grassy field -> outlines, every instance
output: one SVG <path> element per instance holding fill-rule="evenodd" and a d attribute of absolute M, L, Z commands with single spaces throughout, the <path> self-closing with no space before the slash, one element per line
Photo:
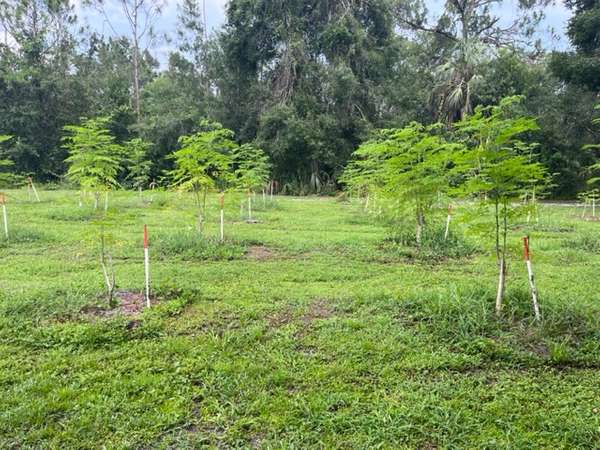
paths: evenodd
<path fill-rule="evenodd" d="M 134 192 L 113 195 L 107 221 L 119 292 L 138 292 L 143 288 L 142 225 L 147 222 L 151 236 L 152 278 L 157 304 L 136 316 L 107 312 L 98 257 L 98 224 L 89 201 L 79 209 L 76 192 L 41 192 L 42 203 L 29 202 L 25 191 L 9 193 L 10 242 L 0 241 L 0 448 L 181 448 L 214 447 L 281 448 L 600 448 L 600 295 L 597 282 L 600 271 L 600 223 L 581 220 L 570 206 L 544 206 L 538 224 L 523 226 L 513 234 L 514 257 L 509 268 L 507 303 L 502 320 L 493 315 L 497 271 L 489 240 L 471 237 L 476 252 L 457 258 L 418 258 L 413 251 L 386 240 L 389 230 L 362 214 L 360 206 L 330 198 L 280 198 L 264 206 L 256 199 L 256 225 L 241 221 L 239 200 L 227 202 L 226 244 L 197 238 L 191 197 L 156 192 L 152 204 L 143 204 Z M 544 321 L 538 325 L 533 322 L 525 266 L 520 257 L 519 238 L 529 232 Z M 217 201 L 212 197 L 206 236 L 217 236 Z"/>

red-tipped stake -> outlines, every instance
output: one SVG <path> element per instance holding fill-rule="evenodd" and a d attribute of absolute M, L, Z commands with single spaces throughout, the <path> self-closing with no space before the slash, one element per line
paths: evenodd
<path fill-rule="evenodd" d="M 144 258 L 145 280 L 145 292 L 146 306 L 150 308 L 150 281 L 149 258 L 149 241 L 147 225 L 144 225 Z"/>
<path fill-rule="evenodd" d="M 540 310 L 538 302 L 537 294 L 531 260 L 530 256 L 529 241 L 529 237 L 525 236 L 523 239 L 524 245 L 524 256 L 526 263 L 528 273 L 528 277 L 532 296 L 533 307 L 535 315 L 535 319 L 539 321 L 541 318 Z"/>
<path fill-rule="evenodd" d="M 224 193 L 222 193 L 219 200 L 220 202 L 220 239 L 222 243 L 224 240 Z"/>
<path fill-rule="evenodd" d="M 7 240 L 9 239 L 8 226 L 8 220 L 6 206 L 6 198 L 4 194 L 0 192 L 0 204 L 2 207 L 3 216 L 4 228 L 5 236 Z"/>
<path fill-rule="evenodd" d="M 450 225 L 452 217 L 452 205 L 449 205 L 448 208 L 448 212 L 445 231 L 444 238 L 444 240 L 447 240 L 449 233 Z"/>

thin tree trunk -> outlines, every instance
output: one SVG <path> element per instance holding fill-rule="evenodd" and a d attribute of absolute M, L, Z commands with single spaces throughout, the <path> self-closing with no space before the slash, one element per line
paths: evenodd
<path fill-rule="evenodd" d="M 110 307 L 114 306 L 113 300 L 114 294 L 115 280 L 115 276 L 113 268 L 112 258 L 110 254 L 108 256 L 108 265 L 107 263 L 105 253 L 105 240 L 104 229 L 102 226 L 101 233 L 101 249 L 100 262 L 107 289 L 107 300 Z"/>
<path fill-rule="evenodd" d="M 416 215 L 416 237 L 415 235 L 417 246 L 419 246 L 420 248 L 422 241 L 422 237 L 424 225 L 424 220 L 423 213 L 422 209 L 420 205 L 417 206 Z"/>
<path fill-rule="evenodd" d="M 250 192 L 248 194 L 248 221 L 252 221 L 252 196 Z"/>

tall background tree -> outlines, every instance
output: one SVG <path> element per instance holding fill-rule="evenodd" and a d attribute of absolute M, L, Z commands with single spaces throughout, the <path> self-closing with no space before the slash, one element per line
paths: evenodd
<path fill-rule="evenodd" d="M 203 0 L 181 0 L 178 4 L 176 24 L 163 35 L 155 30 L 162 3 L 155 0 L 101 0 L 77 6 L 82 15 L 98 19 L 98 8 L 104 8 L 112 25 L 86 27 L 83 18 L 75 17 L 72 0 L 0 0 L 0 134 L 14 136 L 3 148 L 14 172 L 50 181 L 64 178 L 67 153 L 60 143 L 64 125 L 78 123 L 80 118 L 110 116 L 109 130 L 119 145 L 139 138 L 149 143 L 147 158 L 153 162 L 148 177 L 159 180 L 175 163 L 167 156 L 181 148 L 180 137 L 201 132 L 200 120 L 215 120 L 235 132 L 236 144 L 251 144 L 265 150 L 272 164 L 272 175 L 288 193 L 327 192 L 339 188 L 338 177 L 353 151 L 378 128 L 403 128 L 413 121 L 426 125 L 439 121 L 452 124 L 478 105 L 495 105 L 505 96 L 524 95 L 523 112 L 538 118 L 539 129 L 522 138 L 540 143 L 540 158 L 555 175 L 554 196 L 573 197 L 586 186 L 586 168 L 596 162 L 596 154 L 580 150 L 584 144 L 598 142 L 598 128 L 591 125 L 593 106 L 597 102 L 598 14 L 598 2 L 587 0 L 568 2 L 574 13 L 568 31 L 573 46 L 568 52 L 551 54 L 535 42 L 546 0 L 517 2 L 520 9 L 512 21 L 503 8 L 509 4 L 500 0 L 449 0 L 430 13 L 424 0 L 232 0 L 227 3 L 225 25 L 209 34 Z M 163 45 L 160 53 L 154 42 L 159 36 Z M 119 11 L 120 21 L 107 11 Z"/>

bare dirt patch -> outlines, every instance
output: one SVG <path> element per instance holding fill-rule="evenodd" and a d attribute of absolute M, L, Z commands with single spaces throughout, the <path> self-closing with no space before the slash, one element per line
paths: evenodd
<path fill-rule="evenodd" d="M 112 308 L 95 305 L 89 305 L 82 308 L 81 312 L 87 316 L 101 318 L 106 318 L 120 315 L 130 317 L 136 316 L 140 314 L 146 306 L 145 294 L 141 292 L 123 290 L 115 292 L 115 298 L 117 303 L 116 307 Z M 156 299 L 151 297 L 151 304 L 156 304 Z"/>
<path fill-rule="evenodd" d="M 294 311 L 290 308 L 286 308 L 284 309 L 270 314 L 266 317 L 270 328 L 278 328 L 286 325 L 293 322 L 294 318 Z"/>
<path fill-rule="evenodd" d="M 307 325 L 318 319 L 326 319 L 332 317 L 334 314 L 334 309 L 328 301 L 324 299 L 317 299 L 311 303 L 308 310 L 301 318 L 302 322 Z"/>
<path fill-rule="evenodd" d="M 290 306 L 274 312 L 267 315 L 266 318 L 270 328 L 279 328 L 292 323 L 301 323 L 302 327 L 301 328 L 304 332 L 315 320 L 322 319 L 326 319 L 332 317 L 335 313 L 334 309 L 326 299 L 315 299 L 309 306 L 306 312 L 299 316 L 296 310 Z"/>
<path fill-rule="evenodd" d="M 274 257 L 274 252 L 266 246 L 250 246 L 245 254 L 249 258 L 259 260 L 265 260 Z"/>

